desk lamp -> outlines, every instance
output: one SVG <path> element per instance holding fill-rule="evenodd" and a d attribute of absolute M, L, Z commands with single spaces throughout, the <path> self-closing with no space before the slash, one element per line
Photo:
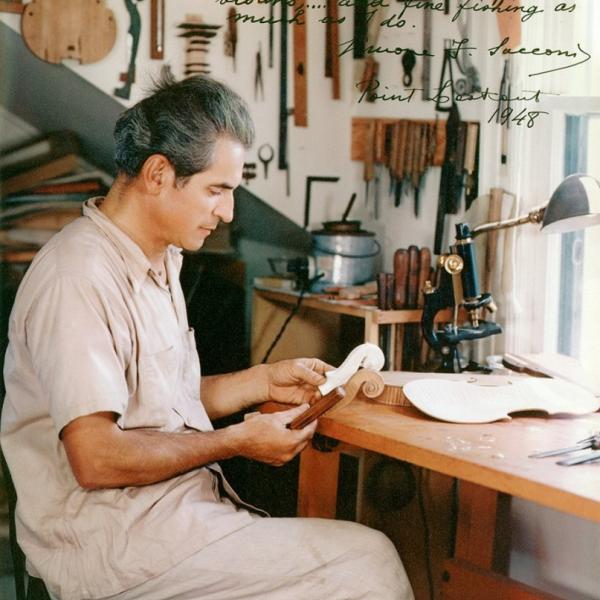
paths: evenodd
<path fill-rule="evenodd" d="M 460 372 L 464 370 L 482 370 L 480 365 L 469 363 L 465 369 L 461 364 L 458 344 L 462 341 L 478 339 L 501 333 L 502 329 L 498 323 L 481 319 L 481 308 L 493 312 L 495 308 L 491 293 L 480 293 L 476 255 L 473 239 L 480 234 L 495 230 L 504 229 L 528 223 L 541 224 L 541 229 L 546 233 L 564 233 L 577 230 L 600 223 L 600 182 L 589 175 L 577 174 L 566 177 L 554 191 L 547 206 L 535 209 L 521 217 L 483 224 L 471 229 L 467 223 L 456 224 L 456 239 L 448 254 L 441 255 L 438 260 L 439 278 L 437 288 L 428 280 L 424 290 L 424 306 L 421 324 L 423 334 L 428 344 L 440 354 L 442 361 L 439 372 Z M 436 330 L 435 319 L 437 312 L 448 307 L 454 307 L 454 321 Z M 457 322 L 461 306 L 467 312 L 470 323 L 459 326 Z"/>

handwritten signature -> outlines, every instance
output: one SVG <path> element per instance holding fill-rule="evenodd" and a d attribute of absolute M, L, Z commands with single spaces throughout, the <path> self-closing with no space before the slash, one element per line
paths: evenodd
<path fill-rule="evenodd" d="M 552 93 L 539 90 L 530 91 L 525 89 L 521 95 L 508 95 L 491 89 L 487 87 L 480 91 L 466 94 L 453 93 L 453 85 L 451 80 L 445 80 L 439 88 L 433 88 L 438 91 L 429 100 L 441 104 L 447 104 L 453 100 L 457 102 L 486 101 L 496 102 L 500 101 L 507 102 L 540 102 L 541 96 L 552 95 L 557 95 Z M 410 103 L 418 92 L 423 92 L 423 88 L 403 88 L 403 93 L 392 93 L 388 85 L 383 85 L 379 79 L 374 78 L 356 83 L 355 87 L 362 90 L 357 102 L 381 100 Z"/>
<path fill-rule="evenodd" d="M 577 42 L 577 50 L 569 50 L 535 47 L 530 49 L 523 47 L 512 49 L 508 47 L 510 39 L 506 36 L 499 44 L 486 49 L 490 56 L 494 56 L 499 53 L 503 55 L 528 55 L 544 57 L 562 57 L 577 60 L 577 62 L 529 74 L 528 76 L 532 77 L 576 67 L 585 63 L 591 59 L 591 55 Z M 366 45 L 365 50 L 365 55 L 389 54 L 400 55 L 412 49 L 403 47 L 390 47 L 371 45 Z M 452 58 L 457 58 L 460 52 L 472 50 L 478 50 L 473 46 L 467 46 L 469 41 L 466 37 L 459 42 L 453 39 L 451 53 Z M 356 41 L 352 39 L 339 44 L 339 50 L 338 54 L 340 57 L 353 50 Z M 414 51 L 415 55 L 431 57 L 436 56 L 428 50 Z M 580 60 L 583 55 L 584 59 Z"/>

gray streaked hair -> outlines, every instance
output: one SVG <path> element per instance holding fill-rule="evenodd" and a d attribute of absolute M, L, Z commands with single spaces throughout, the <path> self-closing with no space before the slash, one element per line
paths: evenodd
<path fill-rule="evenodd" d="M 222 136 L 227 136 L 239 142 L 247 149 L 253 144 L 255 134 L 254 127 L 246 102 L 228 86 L 209 77 L 197 75 L 177 82 L 169 72 L 163 70 L 160 78 L 154 85 L 150 95 L 122 113 L 117 121 L 114 132 L 115 146 L 115 161 L 119 172 L 131 177 L 137 176 L 147 158 L 153 154 L 160 154 L 166 157 L 173 166 L 178 184 L 184 184 L 189 177 L 210 167 L 213 159 L 215 142 Z"/>

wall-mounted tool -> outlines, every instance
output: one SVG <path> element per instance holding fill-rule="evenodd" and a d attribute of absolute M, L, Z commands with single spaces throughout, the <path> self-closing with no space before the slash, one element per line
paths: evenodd
<path fill-rule="evenodd" d="M 314 182 L 329 182 L 333 183 L 338 182 L 340 178 L 335 176 L 308 176 L 306 180 L 305 197 L 304 224 L 304 229 L 308 228 L 309 224 L 310 213 L 311 195 L 311 187 Z"/>
<path fill-rule="evenodd" d="M 262 62 L 262 50 L 259 42 L 259 46 L 255 56 L 255 65 L 254 88 L 254 97 L 255 101 L 259 99 L 259 95 L 263 102 L 265 98 L 264 91 L 263 73 Z"/>
<path fill-rule="evenodd" d="M 416 54 L 414 50 L 410 49 L 404 49 L 401 60 L 403 69 L 403 85 L 409 88 L 412 84 L 412 72 L 416 64 Z"/>
<path fill-rule="evenodd" d="M 338 4 L 337 0 L 326 0 L 326 14 L 327 18 L 326 29 L 325 62 L 325 76 L 332 79 L 332 95 L 333 99 L 340 99 L 341 95 L 340 90 L 340 76 L 339 51 Z"/>
<path fill-rule="evenodd" d="M 414 192 L 414 213 L 417 218 L 420 212 L 420 193 L 422 180 L 428 166 L 428 156 L 430 141 L 430 125 L 426 123 L 420 123 L 418 131 L 415 141 L 416 149 L 416 153 L 411 181 Z"/>
<path fill-rule="evenodd" d="M 379 44 L 379 38 L 382 28 L 380 24 L 384 19 L 390 7 L 389 3 L 372 3 L 365 0 L 360 0 L 355 6 L 355 19 L 365 19 L 365 23 L 359 23 L 359 39 L 356 35 L 353 39 L 353 48 L 355 60 L 354 77 L 355 84 L 354 89 L 360 93 L 368 102 L 375 102 L 377 95 L 368 93 L 368 90 L 376 89 L 379 73 L 379 64 L 375 59 L 375 53 L 370 53 L 364 59 L 366 48 L 377 48 Z M 372 9 L 370 4 L 376 4 Z"/>
<path fill-rule="evenodd" d="M 221 27 L 221 25 L 204 24 L 200 18 L 196 19 L 191 19 L 186 22 L 179 24 L 177 27 L 184 30 L 178 37 L 188 38 L 189 37 L 197 37 L 209 39 L 215 37 L 218 31 Z"/>
<path fill-rule="evenodd" d="M 186 15 L 186 20 L 177 26 L 182 32 L 177 36 L 186 39 L 186 59 L 184 63 L 184 77 L 200 74 L 205 75 L 210 75 L 211 71 L 208 56 L 212 40 L 217 34 L 222 25 L 212 24 L 205 24 L 201 16 L 196 14 Z"/>
<path fill-rule="evenodd" d="M 306 18 L 303 21 L 295 20 L 293 24 L 293 50 L 294 96 L 294 122 L 295 126 L 304 127 L 308 127 L 308 106 L 307 89 L 308 77 L 307 48 L 308 22 Z M 296 0 L 294 7 L 294 14 L 297 15 L 299 10 L 303 10 L 304 0 Z"/>
<path fill-rule="evenodd" d="M 450 112 L 451 108 L 456 105 L 455 98 L 455 92 L 454 79 L 452 67 L 453 57 L 451 45 L 453 41 L 446 39 L 444 49 L 442 67 L 440 75 L 439 92 L 438 98 L 436 99 L 435 110 L 439 112 Z M 449 105 L 442 105 L 442 97 L 449 94 L 442 94 L 442 90 L 446 90 L 449 86 L 450 90 L 450 100 Z M 445 79 L 449 75 L 449 80 Z"/>
<path fill-rule="evenodd" d="M 519 11 L 513 10 L 511 11 L 500 11 L 496 13 L 497 22 L 500 38 L 500 40 L 508 39 L 505 48 L 512 50 L 521 45 L 521 17 Z M 521 0 L 516 0 L 511 4 L 516 5 L 521 5 Z"/>
<path fill-rule="evenodd" d="M 370 182 L 373 180 L 374 174 L 375 137 L 375 120 L 370 120 L 367 127 L 364 154 L 364 163 L 363 178 L 365 182 L 365 205 L 368 205 Z"/>
<path fill-rule="evenodd" d="M 365 51 L 367 43 L 368 31 L 368 5 L 367 0 L 355 0 L 354 5 L 353 38 L 354 42 L 353 47 L 353 59 L 361 59 L 365 57 Z"/>
<path fill-rule="evenodd" d="M 273 68 L 274 50 L 274 3 L 270 1 L 269 6 L 269 14 L 268 37 L 268 64 L 269 68 Z"/>
<path fill-rule="evenodd" d="M 268 169 L 269 163 L 273 160 L 274 156 L 274 149 L 270 144 L 266 143 L 261 145 L 258 149 L 258 157 L 263 165 L 264 171 L 264 178 L 267 179 L 268 177 Z"/>
<path fill-rule="evenodd" d="M 76 59 L 82 64 L 86 64 L 99 61 L 109 53 L 116 41 L 116 24 L 113 12 L 107 8 L 105 0 L 91 3 L 86 0 L 33 0 L 22 9 L 21 28 L 23 40 L 32 53 L 42 60 L 52 63 L 59 63 L 63 59 Z"/>
<path fill-rule="evenodd" d="M 405 120 L 352 118 L 351 159 L 364 162 L 364 179 L 367 184 L 374 179 L 377 187 L 380 168 L 384 165 L 388 167 L 390 178 L 390 195 L 394 195 L 394 204 L 398 207 L 402 198 L 402 192 L 411 188 L 415 191 L 415 213 L 419 214 L 419 194 L 425 176 L 430 166 L 439 166 L 443 165 L 445 146 L 445 129 L 439 120 Z"/>
<path fill-rule="evenodd" d="M 124 0 L 129 14 L 130 22 L 127 35 L 128 61 L 127 71 L 121 73 L 119 78 L 123 83 L 123 87 L 114 89 L 114 95 L 126 99 L 130 99 L 131 87 L 135 81 L 135 64 L 141 31 L 141 20 L 136 0 Z"/>
<path fill-rule="evenodd" d="M 394 199 L 394 206 L 397 207 L 401 205 L 403 183 L 405 172 L 405 160 L 408 144 L 407 144 L 410 127 L 410 121 L 403 120 L 396 123 L 392 129 L 392 136 L 390 162 L 390 181 L 392 185 L 391 193 L 393 193 Z"/>
<path fill-rule="evenodd" d="M 185 66 L 184 76 L 186 77 L 199 74 L 204 75 L 210 75 L 210 64 L 205 62 L 187 62 Z"/>
<path fill-rule="evenodd" d="M 504 62 L 503 72 L 500 84 L 500 90 L 498 104 L 498 108 L 496 112 L 496 122 L 501 126 L 501 164 L 506 165 L 508 161 L 508 130 L 511 119 L 505 119 L 505 123 L 502 123 L 503 113 L 509 111 L 510 107 L 511 83 L 511 62 L 508 57 Z"/>
<path fill-rule="evenodd" d="M 427 102 L 430 98 L 431 68 L 432 40 L 432 11 L 428 10 L 423 11 L 423 51 L 421 76 L 422 88 L 422 99 Z"/>
<path fill-rule="evenodd" d="M 280 83 L 279 106 L 279 128 L 278 169 L 286 171 L 286 195 L 290 196 L 290 172 L 288 160 L 288 119 L 290 112 L 287 105 L 287 73 L 288 51 L 287 28 L 288 24 L 287 19 L 287 2 L 281 2 L 280 37 Z"/>
<path fill-rule="evenodd" d="M 459 164 L 458 151 L 461 122 L 457 105 L 453 102 L 446 124 L 446 141 L 444 159 L 441 176 L 436 221 L 434 248 L 434 254 L 440 254 L 442 247 L 446 214 L 455 212 L 454 207 L 458 205 L 462 192 L 463 173 L 462 168 L 462 157 Z"/>
<path fill-rule="evenodd" d="M 402 164 L 399 163 L 397 171 L 400 182 L 396 189 L 396 203 L 400 204 L 401 200 L 397 196 L 401 195 L 406 183 L 408 188 L 411 184 L 414 165 L 414 157 L 416 153 L 415 132 L 419 126 L 419 123 L 412 121 L 407 121 L 404 142 L 404 149 L 401 148 L 401 141 L 399 141 L 398 150 L 398 161 L 402 160 Z"/>
<path fill-rule="evenodd" d="M 379 75 L 379 63 L 371 56 L 370 56 L 364 60 L 364 68 L 362 76 L 358 86 L 358 88 L 361 93 L 365 93 L 367 90 L 374 89 Z M 372 94 L 366 94 L 365 99 L 369 102 L 375 102 L 376 95 Z"/>
<path fill-rule="evenodd" d="M 250 180 L 255 179 L 257 175 L 256 172 L 256 163 L 244 163 L 243 166 L 242 177 L 244 180 L 246 186 L 249 184 Z"/>
<path fill-rule="evenodd" d="M 456 56 L 456 61 L 460 71 L 464 77 L 460 78 L 455 81 L 456 92 L 462 95 L 470 94 L 481 91 L 481 87 L 479 74 L 470 57 L 470 53 L 468 49 L 461 49 Z M 460 34 L 463 40 L 469 40 L 471 27 L 471 11 L 460 11 L 457 23 Z M 467 13 L 466 16 L 462 13 Z"/>
<path fill-rule="evenodd" d="M 150 58 L 160 60 L 164 59 L 164 17 L 165 11 L 164 0 L 151 0 L 151 28 L 150 51 Z"/>
<path fill-rule="evenodd" d="M 236 69 L 236 53 L 238 37 L 237 30 L 237 19 L 236 21 L 237 12 L 235 8 L 231 7 L 229 10 L 227 20 L 227 30 L 224 41 L 224 52 L 225 56 L 232 57 L 234 72 Z"/>
<path fill-rule="evenodd" d="M 465 208 L 468 210 L 474 200 L 478 197 L 479 193 L 478 175 L 479 171 L 479 132 L 480 128 L 479 123 L 467 123 L 467 129 L 463 168 L 465 176 Z"/>
<path fill-rule="evenodd" d="M 379 220 L 379 211 L 380 197 L 382 173 L 386 162 L 385 147 L 385 123 L 380 120 L 375 120 L 374 141 L 374 149 L 373 156 L 375 165 L 374 170 L 375 187 L 374 210 L 374 218 Z"/>

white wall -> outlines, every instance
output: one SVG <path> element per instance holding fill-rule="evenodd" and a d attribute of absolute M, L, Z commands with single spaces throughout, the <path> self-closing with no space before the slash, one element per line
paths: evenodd
<path fill-rule="evenodd" d="M 236 73 L 230 58 L 223 56 L 223 27 L 213 44 L 211 57 L 213 75 L 231 84 L 250 104 L 258 130 L 256 147 L 248 153 L 248 162 L 257 162 L 259 177 L 250 183 L 249 189 L 298 223 L 303 223 L 305 180 L 308 175 L 335 175 L 341 178 L 338 184 L 315 185 L 313 189 L 311 226 L 317 227 L 321 221 L 339 218 L 352 192 L 359 194 L 351 217 L 363 219 L 366 229 L 377 231 L 385 249 L 385 268 L 389 270 L 394 249 L 412 244 L 432 246 L 440 172 L 439 167 L 430 171 L 421 197 L 422 213 L 418 220 L 413 216 L 412 199 L 406 196 L 401 207 L 394 209 L 392 199 L 387 197 L 387 175 L 383 176 L 380 219 L 373 219 L 372 202 L 365 208 L 361 164 L 350 161 L 350 124 L 352 116 L 368 116 L 410 118 L 435 118 L 432 102 L 422 102 L 419 93 L 411 104 L 387 102 L 357 104 L 353 84 L 355 80 L 353 60 L 347 55 L 341 58 L 342 74 L 342 100 L 331 100 L 331 81 L 323 77 L 325 27 L 316 20 L 325 14 L 322 8 L 309 11 L 308 81 L 309 85 L 309 128 L 290 127 L 291 196 L 286 197 L 284 173 L 276 170 L 276 157 L 269 167 L 269 180 L 262 179 L 262 166 L 256 158 L 256 148 L 263 143 L 269 142 L 277 153 L 279 80 L 278 53 L 279 26 L 275 26 L 275 64 L 272 70 L 267 67 L 267 25 L 240 24 Z M 515 541 L 512 568 L 515 576 L 572 598 L 600 598 L 600 578 L 598 571 L 600 528 L 521 501 L 515 503 L 513 524 Z M 229 6 L 221 6 L 214 0 L 180 0 L 166 3 L 166 60 L 178 77 L 182 74 L 184 40 L 176 37 L 177 27 L 188 13 L 200 13 L 207 23 L 224 23 Z M 482 125 L 480 193 L 486 193 L 491 186 L 508 185 L 508 179 L 500 170 L 498 160 L 499 128 L 487 122 L 496 106 L 492 101 L 460 105 L 463 119 L 480 120 Z M 106 0 L 106 5 L 114 11 L 118 26 L 117 42 L 109 55 L 99 63 L 83 66 L 68 61 L 74 70 L 109 94 L 119 85 L 118 73 L 126 68 L 126 34 L 128 18 L 124 3 L 118 0 Z M 479 49 L 472 57 L 479 69 L 483 87 L 498 88 L 501 71 L 501 56 L 490 57 L 485 49 L 499 43 L 494 15 L 477 13 L 473 17 L 472 43 Z M 138 3 L 142 19 L 142 33 L 137 63 L 138 81 L 134 88 L 130 104 L 140 99 L 152 76 L 158 75 L 162 62 L 149 59 L 149 20 L 150 2 Z M 383 31 L 378 43 L 383 46 L 420 48 L 421 11 L 413 11 L 404 29 Z M 438 84 L 444 36 L 458 38 L 457 26 L 440 13 L 433 16 L 435 60 L 432 65 L 432 87 Z M 390 86 L 390 92 L 399 93 L 402 74 L 400 57 L 391 55 L 381 58 L 380 80 Z M 263 52 L 263 72 L 266 101 L 255 101 L 253 93 L 255 54 L 260 42 Z M 350 40 L 352 33 L 352 10 L 340 6 L 340 16 L 346 16 L 346 22 L 340 26 L 340 41 Z M 239 6 L 238 11 L 267 16 L 269 7 L 254 2 L 251 6 Z M 19 17 L 1 13 L 0 19 L 19 30 Z M 389 0 L 391 12 L 400 10 L 401 3 Z M 413 74 L 415 85 L 420 85 L 418 65 Z M 536 129 L 522 130 L 522 135 L 535 135 Z M 556 2 L 539 2 L 549 10 Z M 543 165 L 539 165 L 539 177 L 545 177 Z M 534 84 L 542 89 L 547 80 Z M 290 86 L 290 105 L 294 102 Z M 516 153 L 511 160 L 520 160 Z"/>
<path fill-rule="evenodd" d="M 275 57 L 273 70 L 267 66 L 268 25 L 238 22 L 237 66 L 234 73 L 231 59 L 223 54 L 224 26 L 212 43 L 210 59 L 214 76 L 228 83 L 249 102 L 258 132 L 255 148 L 249 151 L 247 161 L 257 163 L 258 178 L 250 182 L 248 188 L 299 224 L 303 224 L 306 177 L 310 175 L 329 175 L 341 177 L 338 184 L 312 184 L 311 227 L 318 227 L 321 221 L 340 218 L 352 193 L 357 191 L 358 197 L 351 216 L 363 220 L 366 228 L 378 232 L 385 244 L 386 268 L 390 269 L 393 250 L 413 244 L 433 246 L 433 225 L 436 213 L 440 168 L 431 169 L 421 196 L 421 216 L 417 219 L 413 216 L 412 198 L 406 195 L 401 207 L 395 209 L 388 193 L 387 173 L 382 177 L 379 220 L 373 219 L 373 195 L 369 206 L 365 206 L 361 163 L 350 161 L 350 124 L 352 116 L 367 116 L 409 118 L 436 118 L 433 102 L 422 102 L 420 92 L 410 104 L 392 102 L 356 103 L 354 64 L 350 53 L 341 58 L 342 100 L 331 100 L 331 81 L 323 76 L 325 27 L 317 21 L 324 16 L 324 8 L 308 11 L 308 117 L 309 128 L 289 127 L 291 179 L 291 196 L 286 196 L 284 171 L 277 171 L 279 91 L 279 25 L 275 25 Z M 166 3 L 166 40 L 165 63 L 169 63 L 176 76 L 182 76 L 184 40 L 177 37 L 177 26 L 189 14 L 201 14 L 205 23 L 225 23 L 228 7 L 211 0 L 179 0 Z M 118 85 L 118 73 L 126 68 L 128 15 L 123 2 L 106 0 L 106 4 L 115 14 L 118 28 L 116 44 L 106 58 L 94 64 L 81 65 L 69 59 L 64 63 L 110 95 Z M 164 62 L 149 59 L 149 38 L 150 2 L 141 2 L 137 5 L 143 22 L 137 64 L 138 79 L 127 106 L 140 99 Z M 380 46 L 421 48 L 421 11 L 415 11 L 403 30 L 382 29 L 379 41 Z M 394 93 L 401 92 L 402 69 L 400 56 L 387 55 L 380 59 L 380 80 Z M 441 56 L 444 37 L 458 37 L 457 27 L 441 14 L 434 14 L 434 54 Z M 254 101 L 255 55 L 260 42 L 262 47 L 265 101 Z M 276 156 L 269 166 L 269 179 L 264 180 L 255 149 L 266 141 L 275 148 Z M 477 102 L 461 108 L 463 118 L 477 120 L 492 112 L 495 106 L 488 102 L 487 106 Z M 352 39 L 352 8 L 340 7 L 340 16 L 346 17 L 339 34 L 341 42 Z M 488 18 L 475 19 L 474 37 L 482 39 L 489 26 L 495 24 Z M 249 7 L 239 6 L 237 11 L 268 17 L 268 6 L 255 3 Z M 15 29 L 19 30 L 19 16 L 0 13 L 0 18 Z M 432 87 L 437 85 L 441 61 L 437 56 L 432 65 Z M 492 184 L 484 164 L 480 189 L 484 190 Z M 293 105 L 291 53 L 290 49 L 289 72 L 289 106 Z M 413 85 L 420 85 L 419 62 L 413 73 Z M 396 2 L 390 2 L 391 13 L 399 8 Z M 497 84 L 495 75 L 488 83 L 492 87 Z M 291 48 L 291 27 L 288 42 Z"/>

